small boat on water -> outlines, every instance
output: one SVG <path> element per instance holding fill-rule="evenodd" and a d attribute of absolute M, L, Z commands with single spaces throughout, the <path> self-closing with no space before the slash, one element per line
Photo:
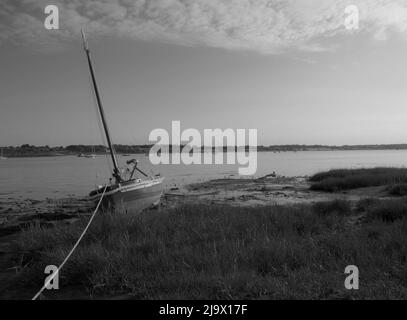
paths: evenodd
<path fill-rule="evenodd" d="M 95 159 L 96 157 L 96 155 L 94 154 L 87 154 L 81 153 L 76 156 L 80 157 L 89 158 Z"/>
<path fill-rule="evenodd" d="M 94 149 L 94 147 L 92 147 L 92 153 L 88 154 L 90 153 L 81 153 L 76 156 L 80 157 L 89 158 L 95 159 L 96 157 Z"/>
<path fill-rule="evenodd" d="M 87 158 L 95 159 L 96 157 L 94 148 L 92 145 L 92 153 L 90 154 L 85 154 L 84 156 Z"/>
<path fill-rule="evenodd" d="M 101 101 L 92 63 L 90 52 L 86 39 L 85 34 L 82 29 L 82 34 L 83 42 L 88 64 L 101 122 L 103 127 L 113 166 L 113 171 L 110 183 L 106 188 L 105 194 L 102 203 L 104 207 L 123 212 L 132 215 L 138 214 L 142 210 L 146 208 L 159 203 L 163 189 L 163 182 L 164 178 L 158 175 L 152 176 L 148 175 L 137 166 L 138 162 L 135 159 L 127 161 L 127 175 L 123 174 L 119 169 L 115 150 L 110 135 Z M 90 200 L 99 201 L 105 189 L 105 186 L 100 186 L 96 189 L 89 193 Z M 135 178 L 136 171 L 142 178 Z"/>

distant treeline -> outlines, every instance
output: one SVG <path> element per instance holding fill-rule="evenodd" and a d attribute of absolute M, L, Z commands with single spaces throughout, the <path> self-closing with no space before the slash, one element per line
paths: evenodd
<path fill-rule="evenodd" d="M 7 157 L 25 157 L 48 156 L 53 156 L 65 153 L 65 147 L 59 146 L 61 147 L 49 147 L 48 145 L 44 146 L 35 146 L 27 144 L 24 144 L 20 146 L 14 146 L 2 147 L 2 156 Z"/>
<path fill-rule="evenodd" d="M 67 151 L 74 153 L 93 153 L 97 154 L 106 153 L 110 151 L 106 146 L 102 145 L 70 145 L 66 147 Z M 148 153 L 152 145 L 125 145 L 117 144 L 113 146 L 117 153 L 131 154 L 132 153 Z"/>
<path fill-rule="evenodd" d="M 25 157 L 48 156 L 86 154 L 104 154 L 110 151 L 105 145 L 74 145 L 51 147 L 47 146 L 37 146 L 26 144 L 19 146 L 8 146 L 0 147 L 4 157 Z M 258 146 L 256 151 L 263 152 L 276 152 L 299 151 L 328 151 L 351 150 L 407 150 L 407 144 L 379 144 L 375 145 L 345 145 L 339 146 L 317 145 L 284 145 Z M 116 152 L 122 154 L 147 154 L 153 145 L 148 144 L 142 145 L 126 145 L 118 144 L 114 146 Z M 214 148 L 213 146 L 212 151 L 224 151 L 222 152 L 238 150 L 236 147 L 226 147 Z M 168 145 L 169 152 L 172 152 L 173 146 Z M 205 147 L 201 146 L 201 151 L 204 151 Z M 246 145 L 245 150 L 250 149 Z M 181 145 L 181 150 L 185 146 Z"/>
<path fill-rule="evenodd" d="M 74 145 L 51 147 L 47 145 L 45 146 L 37 146 L 26 144 L 19 146 L 12 146 L 2 147 L 3 157 L 26 157 L 49 156 L 67 155 L 88 154 L 104 154 L 110 151 L 106 146 L 102 145 Z M 114 147 L 117 153 L 129 154 L 132 153 L 148 153 L 152 145 L 115 145 Z"/>
<path fill-rule="evenodd" d="M 385 144 L 363 145 L 344 145 L 340 146 L 318 145 L 300 145 L 296 144 L 294 145 L 280 145 L 264 146 L 260 146 L 256 149 L 259 151 L 328 151 L 351 150 L 407 150 L 407 144 Z"/>

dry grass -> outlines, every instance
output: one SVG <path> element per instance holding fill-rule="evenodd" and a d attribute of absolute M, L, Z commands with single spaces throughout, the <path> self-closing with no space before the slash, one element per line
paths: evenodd
<path fill-rule="evenodd" d="M 387 223 L 391 223 L 397 220 L 401 220 L 407 217 L 407 198 L 398 198 L 396 199 L 388 199 L 384 200 L 370 199 L 366 199 L 360 202 L 358 206 L 359 211 L 363 211 L 367 213 L 366 217 L 371 220 L 374 220 Z"/>
<path fill-rule="evenodd" d="M 309 206 L 275 206 L 259 208 L 234 208 L 226 206 L 183 206 L 177 209 L 148 212 L 134 219 L 104 213 L 97 217 L 83 241 L 61 273 L 60 290 L 52 293 L 46 292 L 47 297 L 65 297 L 73 290 L 79 290 L 84 297 L 114 296 L 126 293 L 141 299 L 263 299 L 407 298 L 406 268 L 407 242 L 407 220 L 405 216 L 385 222 L 375 213 L 362 224 L 350 227 L 348 220 L 354 213 L 348 203 L 339 201 Z M 19 241 L 18 248 L 32 253 L 26 254 L 22 264 L 29 263 L 10 283 L 29 299 L 44 282 L 44 267 L 49 264 L 59 265 L 81 232 L 86 221 L 70 225 L 59 224 L 56 228 L 46 229 L 34 225 L 25 231 Z M 361 277 L 359 291 L 347 291 L 344 287 L 344 268 L 352 264 L 359 266 Z M 361 203 L 359 210 L 369 211 L 373 208 Z"/>

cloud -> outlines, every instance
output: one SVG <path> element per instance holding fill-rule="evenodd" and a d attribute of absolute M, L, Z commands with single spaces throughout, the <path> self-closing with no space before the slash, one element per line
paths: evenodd
<path fill-rule="evenodd" d="M 0 4 L 0 42 L 4 44 L 8 42 L 42 48 L 46 50 L 63 48 L 73 40 L 78 38 L 80 28 L 85 26 L 88 33 L 105 36 L 116 36 L 128 39 L 141 39 L 151 41 L 159 41 L 191 46 L 197 45 L 237 50 L 251 50 L 266 54 L 275 54 L 292 49 L 304 51 L 320 51 L 332 49 L 323 41 L 348 32 L 344 27 L 345 9 L 347 5 L 357 5 L 360 10 L 360 32 L 371 34 L 374 39 L 385 40 L 391 32 L 407 33 L 407 1 L 403 0 L 222 0 L 58 0 L 52 1 L 60 10 L 60 30 L 46 31 L 42 24 L 45 18 L 44 9 L 50 2 L 43 0 L 3 0 Z"/>

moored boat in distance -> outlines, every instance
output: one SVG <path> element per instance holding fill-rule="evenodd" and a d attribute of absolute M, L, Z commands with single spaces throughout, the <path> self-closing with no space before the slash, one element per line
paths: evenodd
<path fill-rule="evenodd" d="M 101 186 L 89 193 L 90 200 L 99 201 L 105 190 L 102 202 L 104 207 L 110 209 L 133 215 L 137 214 L 144 209 L 159 203 L 163 190 L 163 182 L 164 178 L 158 175 L 154 176 L 149 176 L 137 167 L 138 162 L 135 159 L 126 161 L 128 166 L 127 171 L 128 175 L 122 174 L 119 169 L 115 149 L 110 137 L 109 131 L 104 113 L 94 72 L 89 49 L 83 29 L 82 34 L 83 42 L 97 104 L 100 118 L 105 135 L 113 165 L 113 179 L 110 179 L 110 183 L 107 187 Z M 143 178 L 135 178 L 136 171 Z"/>
<path fill-rule="evenodd" d="M 94 147 L 92 145 L 92 153 L 90 154 L 85 154 L 85 157 L 88 158 L 94 159 L 96 158 L 95 151 Z"/>

